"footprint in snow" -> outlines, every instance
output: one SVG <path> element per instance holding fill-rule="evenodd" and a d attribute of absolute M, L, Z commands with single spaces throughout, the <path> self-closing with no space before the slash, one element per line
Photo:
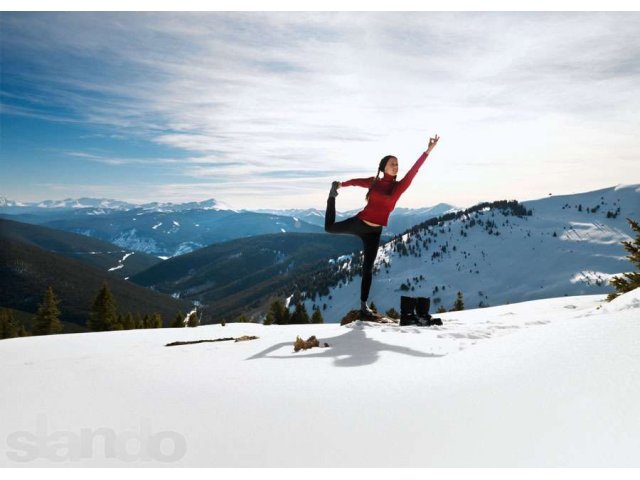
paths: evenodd
<path fill-rule="evenodd" d="M 526 322 L 525 325 L 544 325 L 550 323 L 550 321 L 544 320 L 540 320 L 538 321 L 534 321 Z"/>

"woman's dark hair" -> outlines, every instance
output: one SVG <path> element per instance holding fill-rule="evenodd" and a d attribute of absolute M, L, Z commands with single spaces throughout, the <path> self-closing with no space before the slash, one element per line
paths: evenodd
<path fill-rule="evenodd" d="M 377 173 L 370 186 L 365 197 L 368 202 L 370 193 L 378 178 L 380 172 L 384 172 L 386 165 L 389 159 L 394 158 L 398 158 L 393 155 L 387 155 L 381 159 Z M 395 190 L 397 183 L 395 175 L 393 178 L 392 186 L 389 191 L 386 195 L 391 196 Z"/>

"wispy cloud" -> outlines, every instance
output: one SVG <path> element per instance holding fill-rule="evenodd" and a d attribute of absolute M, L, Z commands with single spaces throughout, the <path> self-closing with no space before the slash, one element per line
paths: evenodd
<path fill-rule="evenodd" d="M 423 12 L 399 13 L 223 13 L 60 13 L 30 14 L 4 13 L 0 19 L 1 40 L 7 53 L 3 60 L 3 113 L 108 127 L 113 135 L 145 141 L 186 154 L 185 158 L 145 159 L 116 155 L 84 156 L 87 160 L 112 165 L 175 165 L 175 172 L 190 181 L 209 176 L 230 178 L 236 189 L 225 192 L 238 198 L 256 179 L 272 181 L 256 195 L 273 199 L 282 180 L 314 180 L 319 191 L 327 178 L 342 178 L 355 172 L 372 175 L 380 157 L 392 152 L 400 157 L 401 169 L 407 168 L 425 147 L 429 135 L 438 132 L 443 139 L 432 174 L 449 183 L 462 176 L 469 180 L 502 174 L 505 182 L 517 183 L 516 171 L 524 165 L 535 175 L 553 174 L 554 166 L 586 153 L 585 162 L 596 162 L 592 152 L 613 151 L 622 158 L 640 147 L 634 135 L 640 125 L 640 40 L 637 13 L 445 13 Z M 467 197 L 491 194 L 477 190 Z M 465 203 L 459 195 L 452 203 Z M 158 187 L 152 194 L 166 193 Z"/>

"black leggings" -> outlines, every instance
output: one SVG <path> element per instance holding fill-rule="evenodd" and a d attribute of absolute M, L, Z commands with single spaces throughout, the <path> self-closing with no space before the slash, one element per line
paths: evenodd
<path fill-rule="evenodd" d="M 327 201 L 327 208 L 325 218 L 325 231 L 329 233 L 340 234 L 350 234 L 355 235 L 361 238 L 363 242 L 363 246 L 364 258 L 362 268 L 361 301 L 367 301 L 372 281 L 373 266 L 376 257 L 380 241 L 381 234 L 383 227 L 379 226 L 376 227 L 369 225 L 356 216 L 347 219 L 336 223 L 335 197 L 329 197 Z"/>

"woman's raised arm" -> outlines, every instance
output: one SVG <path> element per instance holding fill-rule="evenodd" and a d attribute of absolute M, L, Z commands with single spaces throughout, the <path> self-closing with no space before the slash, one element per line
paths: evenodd
<path fill-rule="evenodd" d="M 411 168 L 399 182 L 395 192 L 397 196 L 400 196 L 409 186 L 412 183 L 413 179 L 428 156 L 432 149 L 436 146 L 438 141 L 440 137 L 436 133 L 435 137 L 430 138 L 427 150 L 424 151 Z"/>

